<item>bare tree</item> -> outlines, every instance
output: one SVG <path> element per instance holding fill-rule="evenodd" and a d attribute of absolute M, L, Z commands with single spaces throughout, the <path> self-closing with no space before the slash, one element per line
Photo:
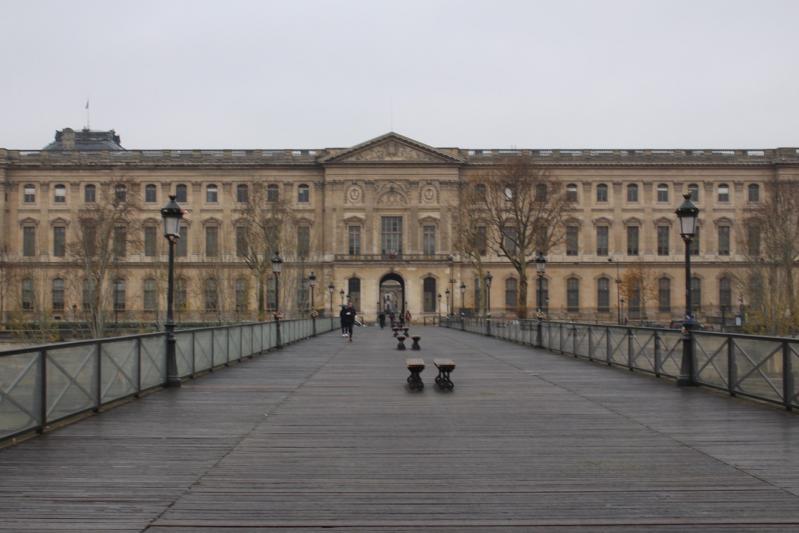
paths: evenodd
<path fill-rule="evenodd" d="M 639 309 L 639 319 L 644 321 L 647 317 L 647 311 L 649 308 L 650 302 L 655 301 L 658 295 L 658 277 L 656 272 L 639 258 L 639 260 L 632 263 L 627 264 L 625 269 L 621 277 L 620 291 L 628 303 L 628 310 L 632 310 L 632 304 L 637 301 Z"/>
<path fill-rule="evenodd" d="M 277 252 L 284 252 L 290 244 L 289 228 L 293 225 L 293 218 L 287 202 L 281 198 L 269 199 L 266 188 L 261 184 L 256 184 L 248 200 L 240 211 L 239 227 L 244 229 L 237 230 L 237 254 L 241 256 L 256 278 L 258 305 L 258 320 L 264 320 L 266 316 L 266 287 L 272 272 L 271 258 Z M 244 242 L 239 242 L 243 236 Z"/>
<path fill-rule="evenodd" d="M 487 233 L 489 224 L 485 217 L 485 212 L 479 208 L 483 199 L 479 197 L 475 184 L 466 183 L 460 188 L 458 204 L 450 207 L 453 213 L 453 242 L 455 251 L 460 254 L 461 258 L 470 264 L 475 273 L 478 285 L 477 290 L 479 297 L 475 304 L 477 314 L 485 308 L 486 294 L 484 278 L 483 257 L 487 251 Z"/>
<path fill-rule="evenodd" d="M 528 281 L 527 266 L 533 262 L 536 251 L 546 254 L 555 246 L 561 243 L 565 237 L 564 220 L 573 204 L 558 182 L 554 180 L 546 170 L 540 167 L 528 156 L 514 156 L 505 159 L 478 179 L 475 184 L 477 205 L 490 228 L 488 235 L 490 249 L 501 255 L 507 257 L 516 271 L 519 279 L 519 287 L 517 303 L 517 313 L 520 318 L 526 318 L 528 309 L 527 298 Z"/>
<path fill-rule="evenodd" d="M 86 299 L 84 309 L 91 334 L 95 337 L 104 336 L 111 294 L 109 288 L 114 274 L 123 266 L 126 255 L 134 251 L 141 243 L 139 235 L 140 224 L 137 216 L 140 211 L 140 205 L 135 184 L 131 179 L 119 178 L 106 183 L 100 188 L 98 197 L 95 202 L 85 204 L 79 211 L 77 216 L 78 224 L 67 247 L 68 254 L 80 270 L 86 287 L 84 292 Z"/>

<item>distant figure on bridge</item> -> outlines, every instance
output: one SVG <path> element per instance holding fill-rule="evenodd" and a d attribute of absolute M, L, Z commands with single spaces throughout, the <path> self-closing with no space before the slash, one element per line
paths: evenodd
<path fill-rule="evenodd" d="M 349 338 L 349 342 L 352 342 L 353 332 L 353 327 L 355 323 L 356 311 L 353 306 L 351 301 L 349 302 L 346 308 L 342 310 L 341 320 L 342 326 L 345 330 L 346 334 Z"/>
<path fill-rule="evenodd" d="M 410 326 L 412 318 L 412 316 L 409 310 L 406 310 L 404 318 L 404 321 L 406 326 Z"/>
<path fill-rule="evenodd" d="M 386 317 L 385 313 L 382 310 L 378 315 L 378 319 L 380 328 L 383 329 L 385 325 L 385 321 Z"/>

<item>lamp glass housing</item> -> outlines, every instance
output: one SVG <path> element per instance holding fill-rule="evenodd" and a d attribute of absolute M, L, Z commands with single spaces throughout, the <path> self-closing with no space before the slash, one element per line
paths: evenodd
<path fill-rule="evenodd" d="M 160 210 L 163 221 L 164 236 L 167 238 L 171 238 L 176 239 L 180 237 L 180 222 L 183 217 L 183 210 L 176 201 L 174 195 L 169 195 L 170 199 L 166 206 Z"/>
<path fill-rule="evenodd" d="M 680 226 L 680 233 L 683 238 L 690 239 L 695 236 L 699 209 L 690 201 L 691 193 L 686 193 L 683 195 L 684 201 L 676 211 L 676 214 L 679 220 Z"/>
<path fill-rule="evenodd" d="M 281 257 L 276 253 L 271 259 L 273 273 L 278 274 L 282 273 L 282 267 L 283 261 Z"/>

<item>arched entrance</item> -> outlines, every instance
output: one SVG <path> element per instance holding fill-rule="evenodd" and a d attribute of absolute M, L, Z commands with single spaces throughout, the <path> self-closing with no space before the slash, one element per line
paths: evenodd
<path fill-rule="evenodd" d="M 392 311 L 398 316 L 403 316 L 406 308 L 405 284 L 403 279 L 398 273 L 390 272 L 381 277 L 379 284 L 379 297 L 380 309 L 377 311 L 384 310 L 387 314 Z"/>

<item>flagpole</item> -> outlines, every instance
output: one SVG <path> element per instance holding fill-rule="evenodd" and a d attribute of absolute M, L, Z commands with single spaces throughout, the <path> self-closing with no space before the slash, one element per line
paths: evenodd
<path fill-rule="evenodd" d="M 85 104 L 86 116 L 86 129 L 89 130 L 90 128 L 90 109 L 89 100 L 87 97 L 86 106 Z"/>

